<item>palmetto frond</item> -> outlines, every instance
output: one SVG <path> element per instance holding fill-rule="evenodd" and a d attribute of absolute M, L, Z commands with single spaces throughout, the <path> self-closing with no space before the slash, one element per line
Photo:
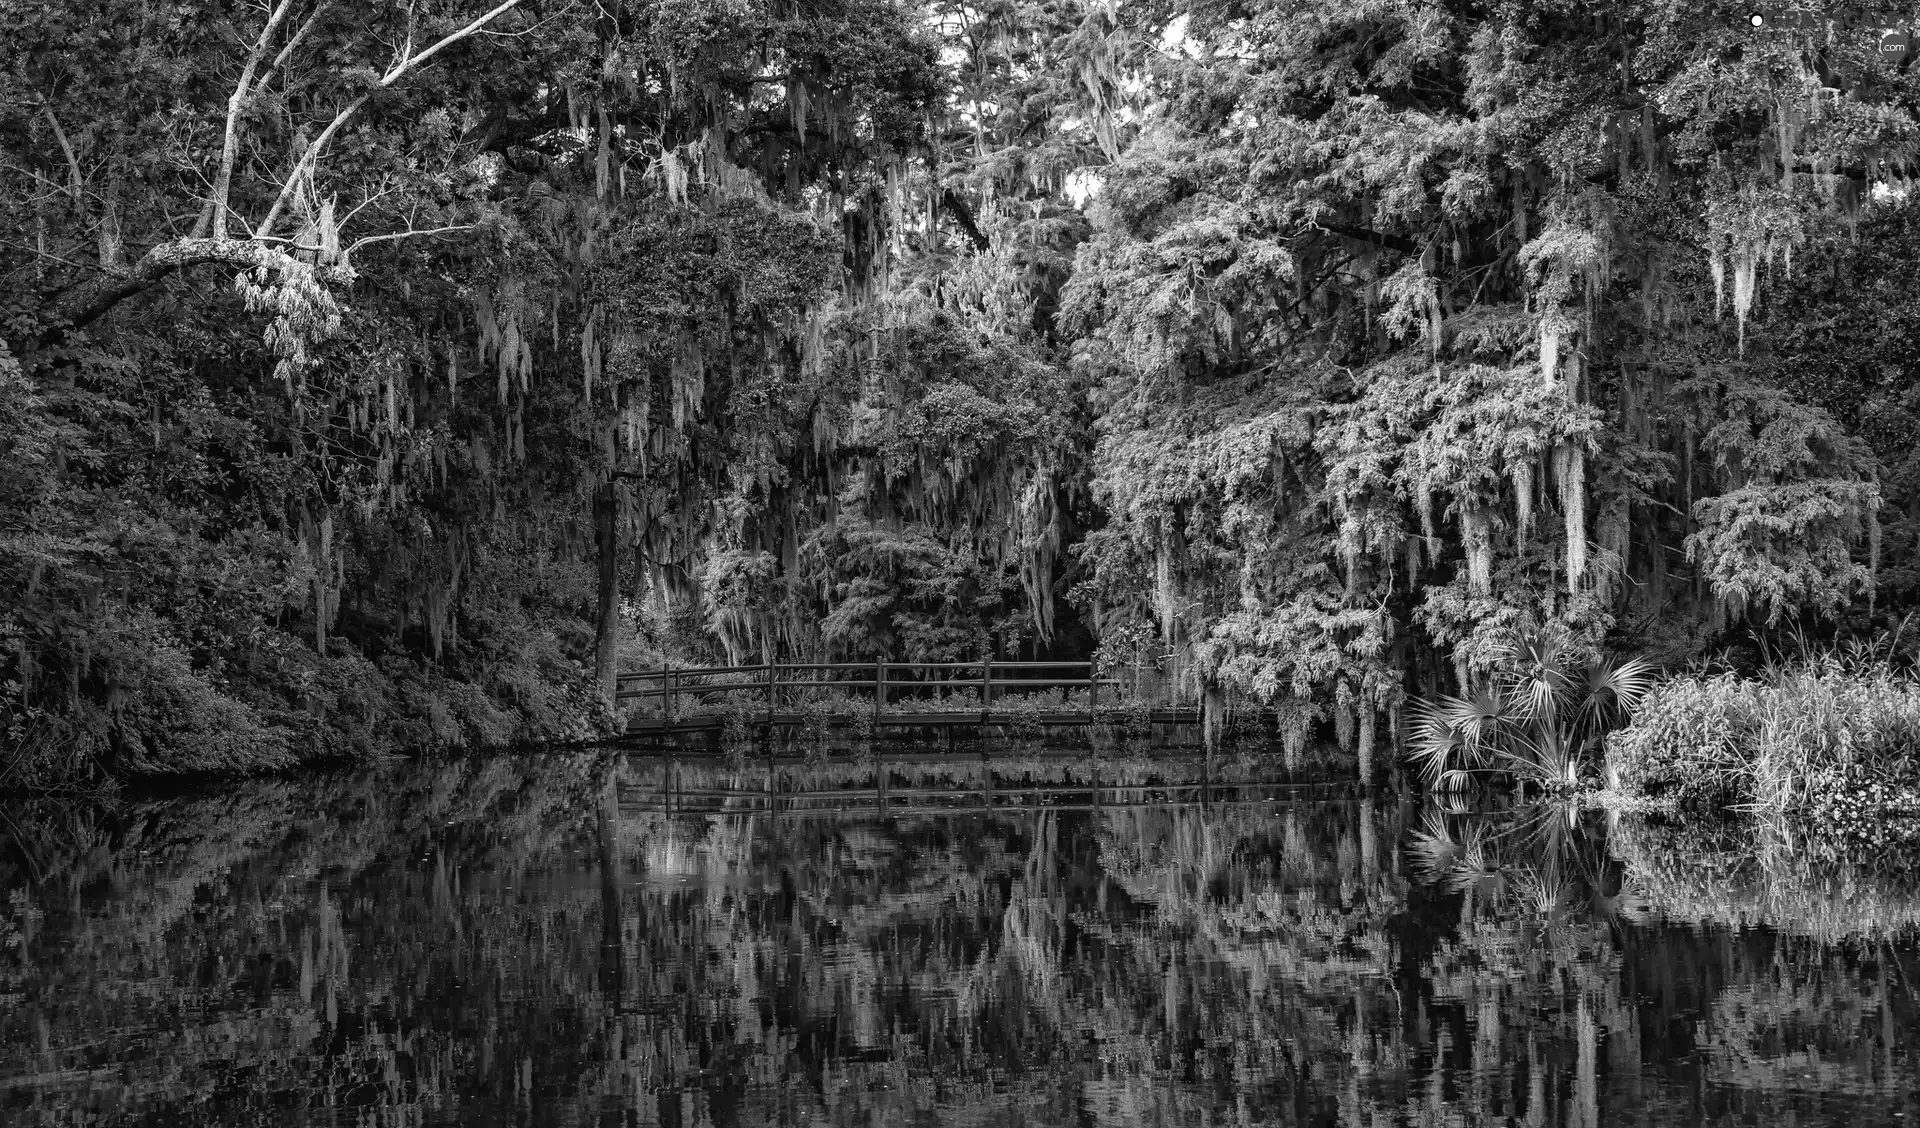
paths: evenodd
<path fill-rule="evenodd" d="M 1444 818 L 1437 811 L 1430 809 L 1423 813 L 1421 828 L 1411 834 L 1408 848 L 1416 870 L 1429 878 L 1438 879 L 1447 872 L 1461 854 L 1461 844 Z"/>
<path fill-rule="evenodd" d="M 1569 640 L 1563 631 L 1544 628 L 1517 632 L 1506 648 L 1503 663 L 1505 674 L 1502 680 L 1510 698 L 1510 710 L 1526 723 L 1549 726 L 1555 725 L 1575 695 L 1576 685 Z"/>
<path fill-rule="evenodd" d="M 1408 740 L 1410 757 L 1430 786 L 1439 785 L 1448 773 L 1450 765 L 1464 746 L 1464 738 L 1454 726 L 1443 706 L 1424 700 L 1415 700 L 1410 707 L 1411 722 Z"/>
<path fill-rule="evenodd" d="M 1581 699 L 1578 714 L 1572 718 L 1571 730 L 1577 745 L 1583 748 L 1594 746 L 1604 733 L 1624 722 L 1652 688 L 1656 675 L 1656 668 L 1642 657 L 1623 660 L 1606 657 L 1597 657 L 1587 664 L 1580 685 Z"/>
<path fill-rule="evenodd" d="M 1496 689 L 1490 687 L 1478 690 L 1471 697 L 1443 697 L 1437 707 L 1449 724 L 1460 736 L 1467 751 L 1476 755 L 1496 745 L 1504 727 L 1512 717 L 1512 711 L 1503 695 Z"/>
<path fill-rule="evenodd" d="M 1546 669 L 1564 669 L 1570 649 L 1570 638 L 1564 630 L 1550 627 L 1517 630 L 1505 648 L 1508 662 L 1511 667 L 1523 672 Z"/>
<path fill-rule="evenodd" d="M 1469 695 L 1416 702 L 1411 753 L 1429 787 L 1439 789 L 1450 784 L 1464 785 L 1466 771 L 1493 765 L 1516 778 L 1556 789 L 1577 786 L 1584 763 L 1604 733 L 1624 721 L 1652 689 L 1657 669 L 1644 658 L 1589 657 L 1564 628 L 1549 626 L 1517 630 L 1502 650 L 1497 677 Z"/>
<path fill-rule="evenodd" d="M 1627 660 L 1599 659 L 1589 664 L 1586 679 L 1583 709 L 1592 713 L 1614 708 L 1621 712 L 1630 712 L 1636 708 L 1653 686 L 1657 673 L 1655 666 L 1645 658 L 1635 657 Z"/>

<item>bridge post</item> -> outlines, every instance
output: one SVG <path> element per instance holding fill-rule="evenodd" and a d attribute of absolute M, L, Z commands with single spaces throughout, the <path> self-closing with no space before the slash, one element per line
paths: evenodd
<path fill-rule="evenodd" d="M 987 725 L 991 702 L 991 685 L 992 661 L 990 654 L 982 661 L 981 686 L 981 706 L 980 723 L 983 728 Z"/>
<path fill-rule="evenodd" d="M 674 672 L 670 663 L 663 663 L 664 711 L 666 724 L 671 725 L 674 719 Z"/>
<path fill-rule="evenodd" d="M 776 701 L 775 679 L 777 675 L 775 666 L 769 654 L 765 662 L 765 674 L 767 680 L 765 710 L 766 732 L 769 743 L 773 739 L 774 729 L 774 716 Z"/>
<path fill-rule="evenodd" d="M 875 661 L 875 703 L 874 714 L 876 723 L 884 711 L 887 688 L 886 665 L 885 659 Z"/>
<path fill-rule="evenodd" d="M 1089 712 L 1089 723 L 1097 723 L 1098 685 L 1098 672 L 1097 661 L 1090 660 L 1088 664 Z"/>

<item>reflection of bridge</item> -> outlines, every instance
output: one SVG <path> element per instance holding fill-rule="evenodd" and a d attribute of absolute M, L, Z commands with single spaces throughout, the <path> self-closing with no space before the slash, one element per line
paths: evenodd
<path fill-rule="evenodd" d="M 1198 724 L 1203 714 L 1196 706 L 1155 706 L 1144 699 L 1137 683 L 1121 696 L 1122 679 L 1098 676 L 1092 662 L 980 662 L 766 663 L 752 666 L 673 668 L 621 675 L 618 700 L 658 703 L 658 710 L 632 719 L 628 732 L 661 733 L 722 728 L 731 717 L 770 729 L 798 725 L 950 728 L 1007 725 L 1072 726 L 1100 723 Z M 1037 700 L 1035 691 L 1059 697 L 1057 701 Z M 1083 701 L 1070 700 L 1083 690 Z"/>
<path fill-rule="evenodd" d="M 1102 783 L 999 786 L 989 778 L 974 786 L 892 787 L 882 767 L 877 782 L 868 786 L 783 789 L 777 772 L 767 771 L 764 791 L 745 787 L 692 787 L 619 784 L 616 794 L 621 812 L 675 815 L 728 815 L 764 812 L 807 815 L 841 815 L 863 812 L 891 815 L 949 815 L 953 814 L 1082 811 L 1135 808 L 1163 809 L 1228 807 L 1359 798 L 1364 792 L 1355 781 L 1330 780 L 1283 783 L 1208 782 L 1186 783 Z"/>

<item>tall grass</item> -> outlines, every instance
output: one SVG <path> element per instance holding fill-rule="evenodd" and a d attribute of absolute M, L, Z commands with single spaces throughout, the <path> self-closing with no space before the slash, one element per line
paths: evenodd
<path fill-rule="evenodd" d="M 1920 805 L 1920 681 L 1883 658 L 1849 658 L 1831 653 L 1772 668 L 1756 679 L 1726 674 L 1677 678 L 1652 690 L 1634 713 L 1632 724 L 1610 736 L 1605 755 L 1620 788 L 1631 793 L 1670 797 L 1693 808 L 1739 808 L 1761 815 L 1813 815 L 1845 822 Z"/>

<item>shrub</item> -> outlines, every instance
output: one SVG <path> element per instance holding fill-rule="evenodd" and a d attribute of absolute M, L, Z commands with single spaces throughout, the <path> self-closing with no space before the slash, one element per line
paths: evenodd
<path fill-rule="evenodd" d="M 130 681 L 111 710 L 119 738 L 115 749 L 120 769 L 135 773 L 272 770 L 296 763 L 284 732 L 264 725 L 257 711 L 224 692 L 203 672 L 194 670 L 186 651 L 169 640 L 157 639 L 147 648 L 126 650 L 122 655 L 122 669 Z"/>
<path fill-rule="evenodd" d="M 1762 814 L 1823 814 L 1877 788 L 1894 805 L 1920 780 L 1920 683 L 1886 663 L 1848 664 L 1831 655 L 1771 671 L 1760 679 L 1729 676 L 1679 678 L 1651 692 L 1629 726 L 1614 734 L 1608 745 L 1608 761 L 1624 790 L 1647 795 L 1669 796 L 1694 807 L 1743 807 Z"/>

